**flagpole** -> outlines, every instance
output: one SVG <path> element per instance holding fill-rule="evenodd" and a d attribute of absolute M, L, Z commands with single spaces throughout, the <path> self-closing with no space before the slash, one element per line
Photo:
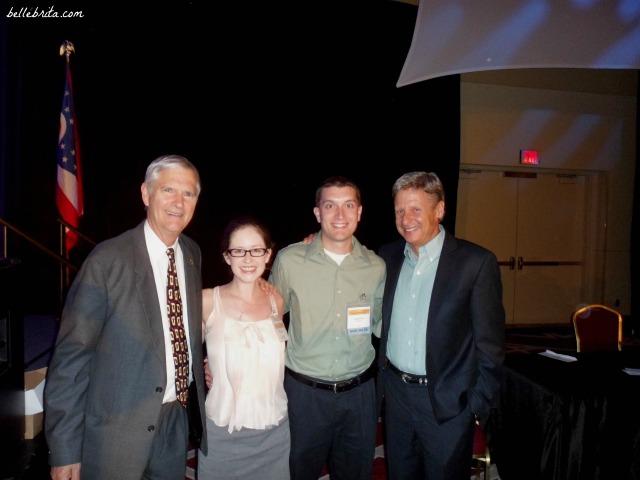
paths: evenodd
<path fill-rule="evenodd" d="M 71 277 L 71 271 L 69 266 L 61 264 L 60 267 L 60 304 L 63 305 L 64 301 L 69 285 Z M 67 247 L 67 243 L 66 239 L 67 235 L 67 229 L 64 224 L 60 224 L 60 255 L 69 261 L 69 250 Z M 75 53 L 75 48 L 72 42 L 65 40 L 63 44 L 61 44 L 59 50 L 60 56 L 66 56 L 67 71 L 70 67 L 70 57 L 72 53 Z M 66 81 L 69 82 L 68 76 Z"/>

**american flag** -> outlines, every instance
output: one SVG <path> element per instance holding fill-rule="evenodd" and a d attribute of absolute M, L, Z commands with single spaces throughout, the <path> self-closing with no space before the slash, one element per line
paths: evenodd
<path fill-rule="evenodd" d="M 75 115 L 73 103 L 72 82 L 69 59 L 67 55 L 66 76 L 66 81 L 60 116 L 60 125 L 58 147 L 56 203 L 63 220 L 74 227 L 79 228 L 79 220 L 83 213 L 83 196 L 80 153 Z M 73 248 L 78 239 L 77 234 L 70 229 L 66 229 L 65 247 L 67 253 Z"/>

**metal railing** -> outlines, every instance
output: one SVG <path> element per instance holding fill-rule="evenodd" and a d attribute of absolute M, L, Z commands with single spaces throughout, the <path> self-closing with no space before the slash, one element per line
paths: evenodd
<path fill-rule="evenodd" d="M 46 246 L 41 243 L 31 236 L 2 218 L 0 218 L 0 224 L 2 227 L 2 259 L 9 259 L 8 242 L 8 232 L 10 231 L 25 240 L 30 244 L 53 259 L 59 264 L 60 270 L 60 304 L 62 305 L 65 296 L 71 282 L 72 274 L 78 271 L 79 267 L 70 261 L 67 255 L 65 241 L 66 228 L 72 230 L 83 240 L 93 247 L 96 243 L 73 226 L 61 219 L 56 219 L 60 226 L 60 253 L 56 253 Z"/>

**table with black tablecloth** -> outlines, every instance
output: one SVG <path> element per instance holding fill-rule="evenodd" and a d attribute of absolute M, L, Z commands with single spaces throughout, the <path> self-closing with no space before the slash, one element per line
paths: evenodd
<path fill-rule="evenodd" d="M 574 362 L 565 362 L 533 353 L 513 353 L 507 355 L 499 407 L 492 415 L 487 428 L 493 458 L 502 480 L 555 479 L 559 480 L 580 479 L 624 480 L 640 478 L 640 376 L 633 376 L 623 372 L 624 367 L 640 369 L 640 346 L 617 352 L 586 354 L 573 354 L 578 360 Z"/>

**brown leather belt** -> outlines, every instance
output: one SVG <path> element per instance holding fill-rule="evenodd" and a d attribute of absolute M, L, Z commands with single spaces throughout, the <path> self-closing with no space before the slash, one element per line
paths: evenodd
<path fill-rule="evenodd" d="M 372 364 L 369 368 L 362 373 L 356 376 L 346 380 L 335 382 L 330 382 L 306 376 L 286 368 L 286 370 L 291 377 L 299 382 L 314 388 L 331 391 L 335 393 L 339 393 L 348 391 L 366 382 L 374 377 L 376 371 L 375 364 Z"/>
<path fill-rule="evenodd" d="M 426 375 L 420 375 L 412 374 L 404 372 L 396 367 L 387 359 L 386 364 L 387 367 L 398 376 L 406 383 L 413 384 L 426 385 L 428 380 Z"/>

